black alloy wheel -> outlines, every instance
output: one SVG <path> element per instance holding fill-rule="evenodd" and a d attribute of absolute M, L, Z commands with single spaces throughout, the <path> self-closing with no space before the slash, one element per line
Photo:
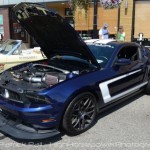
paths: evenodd
<path fill-rule="evenodd" d="M 68 135 L 76 135 L 81 133 L 85 131 L 90 128 L 93 124 L 95 119 L 97 110 L 96 107 L 96 100 L 94 95 L 88 92 L 89 93 L 84 93 L 75 97 L 69 105 L 64 115 L 63 122 L 63 128 Z"/>

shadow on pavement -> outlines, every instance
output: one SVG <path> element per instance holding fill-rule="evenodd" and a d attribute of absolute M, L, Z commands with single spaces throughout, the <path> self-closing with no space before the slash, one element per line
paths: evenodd
<path fill-rule="evenodd" d="M 120 109 L 125 106 L 131 103 L 141 97 L 145 95 L 146 94 L 140 93 L 138 93 L 138 94 L 127 99 L 123 101 L 119 101 L 115 103 L 117 104 L 113 103 L 116 104 L 107 109 L 103 111 L 98 115 L 96 120 L 98 120 L 116 111 L 119 109 Z"/>

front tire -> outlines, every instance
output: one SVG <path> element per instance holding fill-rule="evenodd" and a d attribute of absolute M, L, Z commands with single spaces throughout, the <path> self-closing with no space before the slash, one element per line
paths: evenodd
<path fill-rule="evenodd" d="M 87 130 L 93 125 L 96 115 L 97 109 L 96 100 L 95 96 L 91 93 L 87 92 L 79 95 L 72 100 L 66 110 L 64 115 L 62 124 L 63 128 L 68 135 L 77 135 L 82 133 Z"/>

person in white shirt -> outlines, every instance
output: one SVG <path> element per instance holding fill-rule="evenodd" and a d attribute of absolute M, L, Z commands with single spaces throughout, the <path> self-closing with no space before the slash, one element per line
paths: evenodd
<path fill-rule="evenodd" d="M 4 34 L 0 33 L 0 41 L 4 40 L 3 39 L 3 35 Z"/>
<path fill-rule="evenodd" d="M 109 38 L 109 34 L 108 25 L 106 22 L 103 27 L 99 30 L 99 39 L 108 39 Z"/>

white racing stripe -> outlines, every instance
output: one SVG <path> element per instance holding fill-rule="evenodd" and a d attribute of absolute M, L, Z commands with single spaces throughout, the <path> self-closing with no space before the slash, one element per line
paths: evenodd
<path fill-rule="evenodd" d="M 105 103 L 107 103 L 115 99 L 123 96 L 129 93 L 131 93 L 137 90 L 141 87 L 147 84 L 149 82 L 145 82 L 137 86 L 126 91 L 112 97 L 111 96 L 109 91 L 108 84 L 112 83 L 116 81 L 127 77 L 141 71 L 141 69 L 134 71 L 121 76 L 117 77 L 101 83 L 99 85 L 102 95 L 104 102 Z"/>

